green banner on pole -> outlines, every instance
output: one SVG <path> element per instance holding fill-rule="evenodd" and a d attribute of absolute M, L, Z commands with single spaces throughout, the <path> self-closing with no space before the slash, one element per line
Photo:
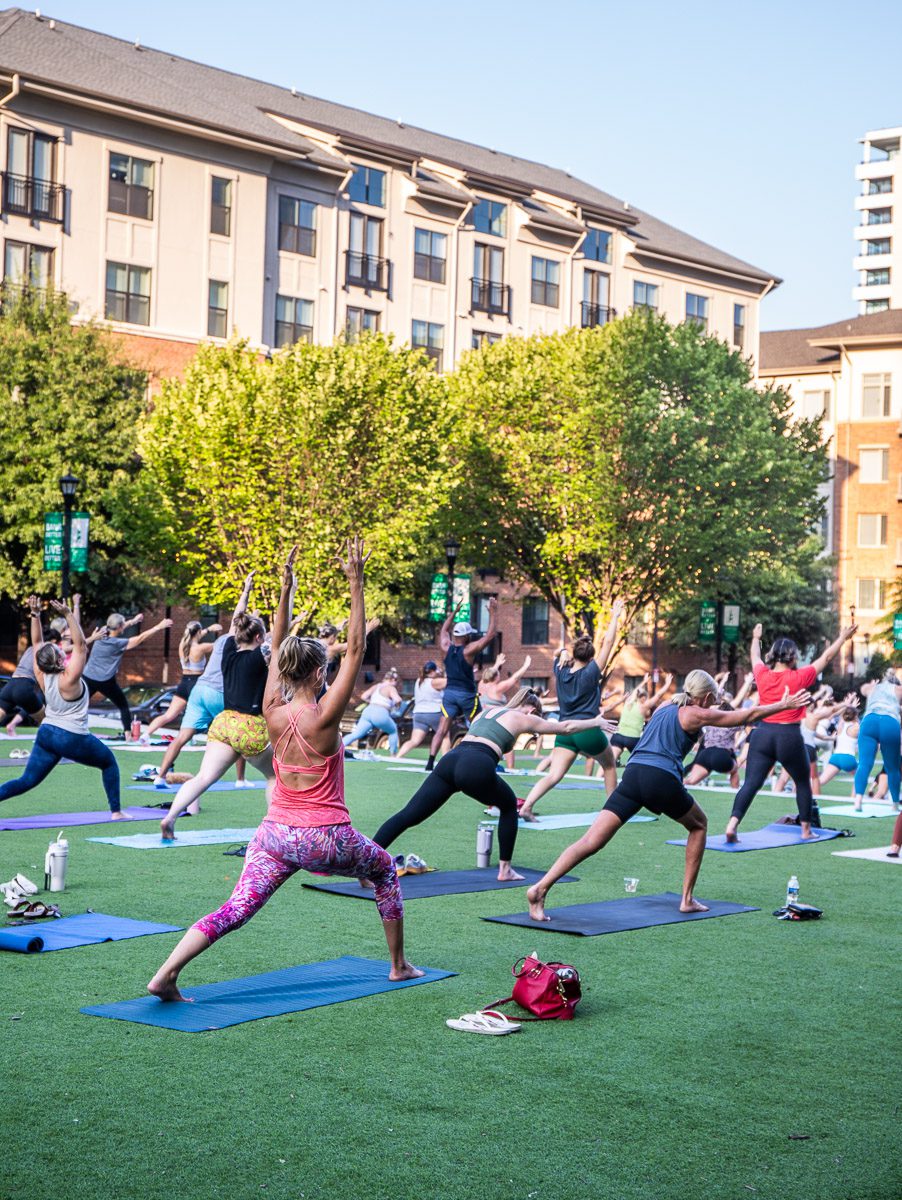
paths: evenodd
<path fill-rule="evenodd" d="M 60 571 L 62 567 L 63 527 L 63 514 L 59 512 L 45 513 L 44 528 L 44 549 L 43 553 L 44 561 L 43 566 L 45 571 Z"/>
<path fill-rule="evenodd" d="M 429 620 L 443 622 L 448 614 L 447 597 L 448 574 L 436 572 L 433 577 L 430 594 Z M 456 619 L 469 622 L 471 613 L 470 577 L 462 574 L 454 577 L 452 606 L 462 603 Z"/>
<path fill-rule="evenodd" d="M 713 643 L 716 637 L 717 617 L 717 603 L 709 601 L 703 601 L 700 605 L 699 628 L 699 643 Z"/>
<path fill-rule="evenodd" d="M 70 542 L 70 570 L 75 571 L 86 571 L 88 567 L 88 552 L 90 517 L 87 512 L 72 513 L 72 520 Z"/>
<path fill-rule="evenodd" d="M 59 512 L 45 514 L 43 566 L 45 571 L 62 571 L 64 528 L 64 514 Z M 85 571 L 88 567 L 88 552 L 90 516 L 87 512 L 72 513 L 72 520 L 70 542 L 70 571 Z"/>
<path fill-rule="evenodd" d="M 898 650 L 902 649 L 902 613 L 895 613 L 893 619 L 893 628 L 894 648 Z"/>
<path fill-rule="evenodd" d="M 739 605 L 729 604 L 724 604 L 723 608 L 722 629 L 723 640 L 728 643 L 736 643 L 739 639 L 739 632 L 741 612 Z"/>

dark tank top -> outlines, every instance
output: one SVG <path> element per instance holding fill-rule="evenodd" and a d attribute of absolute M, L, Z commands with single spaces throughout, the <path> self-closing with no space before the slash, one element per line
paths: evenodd
<path fill-rule="evenodd" d="M 477 690 L 473 664 L 466 660 L 464 653 L 465 647 L 452 644 L 449 648 L 444 659 L 445 674 L 447 679 L 446 691 L 465 693 L 469 695 L 475 694 Z"/>
<path fill-rule="evenodd" d="M 695 745 L 697 738 L 686 733 L 679 721 L 679 707 L 675 704 L 669 704 L 653 712 L 635 749 L 631 752 L 629 764 L 652 766 L 664 770 L 682 780 L 683 776 L 683 761 Z"/>

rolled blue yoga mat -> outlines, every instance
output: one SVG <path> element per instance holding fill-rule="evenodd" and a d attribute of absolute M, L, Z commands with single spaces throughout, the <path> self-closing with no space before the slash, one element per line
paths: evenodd
<path fill-rule="evenodd" d="M 18 927 L 7 927 L 0 929 L 0 950 L 32 953 L 53 951 L 106 942 L 117 941 L 158 933 L 180 931 L 183 927 L 116 917 L 105 913 L 87 912 L 60 919 L 48 919 Z"/>
<path fill-rule="evenodd" d="M 427 968 L 422 978 L 397 982 L 388 980 L 389 962 L 345 956 L 333 960 L 296 966 L 273 972 L 199 986 L 182 985 L 183 994 L 194 1003 L 163 1002 L 151 996 L 81 1009 L 84 1014 L 123 1020 L 185 1032 L 203 1032 L 268 1017 L 287 1014 L 436 981 L 454 976 L 454 972 Z"/>

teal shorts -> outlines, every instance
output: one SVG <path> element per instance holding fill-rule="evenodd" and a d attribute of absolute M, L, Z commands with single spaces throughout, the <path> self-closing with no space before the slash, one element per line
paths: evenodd
<path fill-rule="evenodd" d="M 554 748 L 564 748 L 576 754 L 580 754 L 590 757 L 597 757 L 608 748 L 609 742 L 605 733 L 598 727 L 571 734 L 559 734 L 555 736 Z"/>

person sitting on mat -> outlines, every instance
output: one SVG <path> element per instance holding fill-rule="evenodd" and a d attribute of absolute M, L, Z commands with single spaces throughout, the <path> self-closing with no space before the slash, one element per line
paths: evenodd
<path fill-rule="evenodd" d="M 587 833 L 563 852 L 545 876 L 527 891 L 530 918 L 539 922 L 552 919 L 543 911 L 547 894 L 554 883 L 585 859 L 601 850 L 627 821 L 644 807 L 654 813 L 667 815 L 687 828 L 684 880 L 679 907 L 681 912 L 707 912 L 707 907 L 692 896 L 706 845 L 707 817 L 683 784 L 683 763 L 704 726 L 737 727 L 807 703 L 809 693 L 802 691 L 790 697 L 787 688 L 780 702 L 746 709 L 726 711 L 712 707 L 720 698 L 715 680 L 704 670 L 692 670 L 685 679 L 684 690 L 651 716 L 617 786 Z"/>
<path fill-rule="evenodd" d="M 533 689 L 521 688 L 502 706 L 480 714 L 471 724 L 468 734 L 444 756 L 404 809 L 387 819 L 374 836 L 376 843 L 386 849 L 406 830 L 421 823 L 438 811 L 456 791 L 461 791 L 485 807 L 498 807 L 499 882 L 523 879 L 511 867 L 518 826 L 516 794 L 496 771 L 503 755 L 512 749 L 518 737 L 524 733 L 576 734 L 588 729 L 613 730 L 614 725 L 600 716 L 585 720 L 551 721 L 543 719 L 541 701 Z"/>
<path fill-rule="evenodd" d="M 352 827 L 344 796 L 344 762 L 339 727 L 365 653 L 364 567 L 368 557 L 358 536 L 347 543 L 347 556 L 339 562 L 350 583 L 351 603 L 347 650 L 332 686 L 320 696 L 327 671 L 327 652 L 318 639 L 285 635 L 289 624 L 289 599 L 295 550 L 288 556 L 273 634 L 276 650 L 271 657 L 263 706 L 267 727 L 274 750 L 273 763 L 276 775 L 268 812 L 247 848 L 244 867 L 232 895 L 220 909 L 195 923 L 148 984 L 148 990 L 162 1000 L 183 1000 L 177 979 L 184 966 L 222 936 L 246 923 L 286 881 L 301 868 L 323 874 L 349 875 L 372 883 L 391 958 L 390 981 L 418 978 L 425 973 L 406 960 L 403 943 L 403 906 L 397 873 L 391 856 Z"/>

